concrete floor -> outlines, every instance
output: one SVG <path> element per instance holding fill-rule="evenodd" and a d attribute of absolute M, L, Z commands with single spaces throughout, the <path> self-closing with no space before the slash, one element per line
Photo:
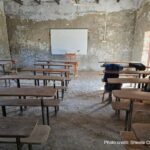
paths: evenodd
<path fill-rule="evenodd" d="M 43 146 L 33 146 L 33 150 L 39 150 L 43 149 L 48 150 L 124 150 L 124 147 L 121 145 L 112 145 L 104 144 L 104 140 L 120 140 L 119 132 L 124 129 L 124 123 L 123 119 L 121 119 L 119 122 L 116 118 L 112 109 L 110 105 L 101 104 L 101 100 L 102 92 L 104 92 L 99 90 L 103 87 L 103 83 L 101 83 L 101 76 L 98 75 L 98 72 L 80 72 L 78 79 L 74 79 L 70 82 L 69 87 L 65 95 L 64 100 L 60 104 L 60 110 L 57 117 L 50 117 L 50 125 L 52 129 L 48 140 L 47 144 Z M 28 110 L 24 112 L 24 116 L 36 116 L 41 118 L 41 112 L 40 108 L 28 108 Z M 16 150 L 16 145 L 14 144 L 0 144 L 0 150 Z M 15 116 L 19 113 L 17 108 L 10 108 L 9 112 L 9 116 Z M 23 150 L 25 150 L 28 148 L 24 145 Z M 51 114 L 53 114 L 53 109 L 51 109 Z M 121 118 L 124 118 L 124 113 Z"/>

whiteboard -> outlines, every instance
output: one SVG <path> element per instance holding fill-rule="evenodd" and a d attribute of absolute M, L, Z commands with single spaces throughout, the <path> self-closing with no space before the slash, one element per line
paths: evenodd
<path fill-rule="evenodd" d="M 88 29 L 51 29 L 51 50 L 52 54 L 60 54 L 71 53 L 75 53 L 81 55 L 86 55 L 87 53 L 87 49 L 88 33 Z"/>

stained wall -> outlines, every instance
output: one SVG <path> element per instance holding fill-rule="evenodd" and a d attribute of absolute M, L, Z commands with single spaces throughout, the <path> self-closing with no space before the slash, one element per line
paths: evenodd
<path fill-rule="evenodd" d="M 9 45 L 8 41 L 7 28 L 6 21 L 6 17 L 4 12 L 4 8 L 3 1 L 0 1 L 0 56 L 1 60 L 3 58 L 8 58 L 9 60 L 10 56 Z"/>
<path fill-rule="evenodd" d="M 91 0 L 87 2 L 83 0 L 79 5 L 72 2 L 68 0 L 61 1 L 59 5 L 53 1 L 51 2 L 44 2 L 43 0 L 41 5 L 39 5 L 33 1 L 29 0 L 25 0 L 23 6 L 19 5 L 12 1 L 5 1 L 5 10 L 7 18 L 7 23 L 8 33 L 9 39 L 10 49 L 12 53 L 12 57 L 18 60 L 18 64 L 22 67 L 27 66 L 31 66 L 37 59 L 51 57 L 50 28 L 88 28 L 88 51 L 87 55 L 77 57 L 80 63 L 80 70 L 99 70 L 98 61 L 113 60 L 131 60 L 131 58 L 133 47 L 133 43 L 135 23 L 135 15 L 136 7 L 137 3 L 129 0 L 118 3 L 113 0 L 109 1 L 103 0 L 98 4 Z"/>
<path fill-rule="evenodd" d="M 150 31 L 150 0 L 147 0 L 143 1 L 143 2 L 139 8 L 136 13 L 136 20 L 135 27 L 134 42 L 134 46 L 132 54 L 132 59 L 135 60 L 141 61 L 142 59 L 143 50 L 144 46 L 144 42 L 145 32 Z"/>

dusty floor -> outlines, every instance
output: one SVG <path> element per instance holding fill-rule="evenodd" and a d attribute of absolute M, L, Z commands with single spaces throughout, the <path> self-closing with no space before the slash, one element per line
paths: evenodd
<path fill-rule="evenodd" d="M 121 119 L 119 122 L 116 118 L 112 109 L 110 105 L 101 104 L 102 91 L 99 90 L 103 87 L 103 83 L 101 83 L 101 78 L 98 74 L 98 72 L 80 72 L 79 78 L 75 80 L 73 79 L 70 83 L 64 99 L 60 104 L 60 110 L 57 117 L 51 117 L 50 124 L 52 129 L 47 143 L 45 146 L 33 146 L 33 150 L 39 150 L 43 149 L 48 150 L 124 150 L 123 145 L 110 145 L 104 144 L 104 140 L 120 140 L 119 132 L 124 129 L 124 121 Z M 41 112 L 40 108 L 28 108 L 28 110 L 24 112 L 24 115 L 30 116 L 37 116 L 41 119 Z M 0 144 L 0 150 L 16 150 L 16 145 L 14 144 Z M 13 116 L 18 114 L 18 108 L 10 108 L 8 116 Z M 25 150 L 28 148 L 24 145 L 23 150 Z M 53 109 L 51 109 L 51 114 L 53 113 Z"/>

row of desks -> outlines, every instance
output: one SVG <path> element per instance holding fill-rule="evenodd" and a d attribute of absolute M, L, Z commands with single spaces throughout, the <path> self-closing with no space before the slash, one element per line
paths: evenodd
<path fill-rule="evenodd" d="M 0 137 L 4 137 L 9 138 L 9 137 L 14 138 L 16 138 L 17 148 L 17 150 L 21 150 L 21 146 L 20 139 L 21 138 L 29 137 L 31 134 L 33 130 L 36 125 L 38 119 L 19 117 L 15 118 L 9 117 L 0 117 Z M 45 124 L 44 113 L 44 109 L 43 105 L 44 97 L 56 97 L 57 90 L 53 88 L 47 87 L 37 87 L 19 88 L 13 87 L 11 88 L 0 88 L 0 97 L 6 97 L 4 96 L 10 97 L 15 96 L 20 97 L 24 96 L 26 97 L 28 96 L 39 97 L 41 101 L 42 115 L 43 120 L 43 124 Z"/>
<path fill-rule="evenodd" d="M 140 89 L 124 89 L 120 90 L 113 90 L 112 93 L 117 99 L 122 99 L 120 100 L 124 101 L 127 99 L 131 100 L 130 101 L 129 108 L 129 116 L 128 125 L 128 129 L 133 131 L 138 141 L 142 141 L 145 142 L 150 140 L 150 124 L 136 123 L 132 123 L 132 119 L 133 105 L 137 100 L 143 101 L 150 102 L 150 96 L 149 92 L 145 92 L 140 90 Z M 121 74 L 128 75 L 137 75 L 140 77 L 142 76 L 143 78 L 109 78 L 107 80 L 108 84 L 121 84 L 125 83 L 150 84 L 150 80 L 149 78 L 145 78 L 144 77 L 148 75 L 150 75 L 150 71 L 138 71 L 128 70 L 125 70 L 117 72 L 115 71 L 104 71 L 104 73 L 109 73 L 123 75 Z M 125 68 L 130 68 L 129 65 L 130 62 L 99 62 L 102 63 L 106 63 L 123 64 L 124 69 Z M 132 62 L 130 63 L 134 63 L 136 62 Z M 148 143 L 147 143 L 148 145 L 150 144 Z M 147 66 L 146 68 L 148 68 Z"/>
<path fill-rule="evenodd" d="M 23 138 L 29 137 L 31 134 L 33 130 L 38 122 L 38 120 L 34 118 L 20 117 L 14 118 L 16 117 L 0 117 L 0 137 L 9 138 L 16 138 L 17 148 L 17 150 L 21 150 L 21 143 L 20 139 Z"/>
<path fill-rule="evenodd" d="M 74 67 L 74 76 L 77 77 L 78 75 L 78 61 L 74 60 L 66 60 L 68 59 L 62 60 L 55 60 L 51 59 L 53 60 L 39 60 L 37 61 L 38 63 L 41 62 L 39 63 L 43 62 L 41 63 L 46 62 L 48 64 L 54 64 L 59 63 L 71 65 Z M 66 68 L 67 68 L 67 67 L 66 66 Z"/>
<path fill-rule="evenodd" d="M 150 102 L 150 96 L 149 92 L 140 91 L 140 90 L 127 89 L 123 89 L 121 90 L 113 90 L 113 92 L 112 92 L 115 97 L 121 99 L 123 101 L 127 99 L 131 100 L 130 101 L 129 108 L 129 115 L 128 126 L 128 130 L 132 130 L 134 133 L 137 139 L 137 141 L 145 143 L 147 146 L 145 147 L 149 146 L 150 134 L 150 124 L 146 123 L 132 123 L 133 110 L 134 102 L 136 102 L 138 100 L 148 102 Z M 113 78 L 115 79 L 111 78 L 113 79 L 108 79 L 108 82 L 113 84 L 120 83 L 150 83 L 150 80 L 145 78 L 146 79 L 134 78 Z"/>
<path fill-rule="evenodd" d="M 70 64 L 60 64 L 56 63 L 54 64 L 38 64 L 34 65 L 37 66 L 39 65 L 43 67 L 41 68 L 30 68 L 22 69 L 22 71 L 29 71 L 34 72 L 34 75 L 14 75 L 0 76 L 0 80 L 17 80 L 17 87 L 5 88 L 0 88 L 0 97 L 21 97 L 25 98 L 31 96 L 37 98 L 41 101 L 42 115 L 43 116 L 44 116 L 44 106 L 43 102 L 49 99 L 46 98 L 55 99 L 56 99 L 57 95 L 57 89 L 50 87 L 43 86 L 37 87 L 21 87 L 20 89 L 20 80 L 41 80 L 46 81 L 44 80 L 60 81 L 64 86 L 64 82 L 69 80 L 69 75 L 70 71 L 69 70 Z M 37 119 L 20 117 L 15 118 L 5 117 L 0 117 L 0 137 L 12 137 L 16 138 L 17 148 L 19 150 L 21 149 L 20 138 L 29 137 L 37 123 Z M 57 76 L 48 76 L 36 75 L 37 72 L 42 72 L 44 75 L 48 73 L 58 73 L 65 74 L 65 77 Z M 63 66 L 66 68 L 64 69 L 58 69 L 47 68 L 47 69 L 43 66 Z M 45 118 L 43 117 L 43 124 L 45 124 Z"/>

